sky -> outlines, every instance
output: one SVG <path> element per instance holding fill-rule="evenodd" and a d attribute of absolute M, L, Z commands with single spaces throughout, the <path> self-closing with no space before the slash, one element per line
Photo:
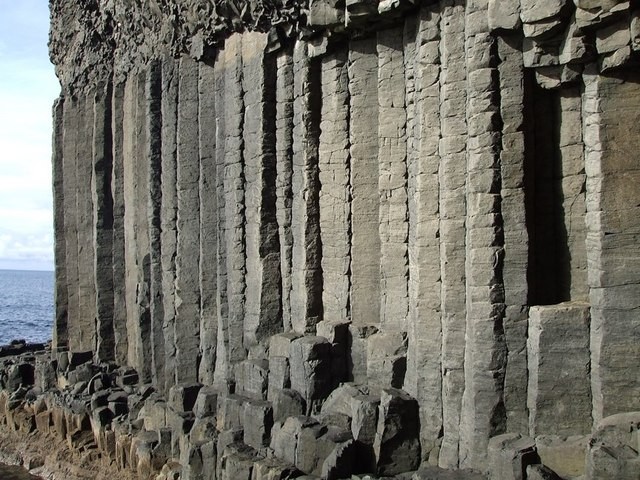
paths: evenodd
<path fill-rule="evenodd" d="M 53 228 L 51 170 L 51 110 L 54 99 L 59 95 L 60 87 L 49 59 L 47 50 L 49 15 L 47 0 L 0 0 L 0 269 L 53 270 Z"/>

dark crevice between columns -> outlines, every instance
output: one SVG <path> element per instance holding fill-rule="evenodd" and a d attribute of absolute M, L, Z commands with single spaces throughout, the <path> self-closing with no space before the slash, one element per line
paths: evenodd
<path fill-rule="evenodd" d="M 97 91 L 94 103 L 94 166 L 93 179 L 94 190 L 93 194 L 95 233 L 95 283 L 97 300 L 96 309 L 96 358 L 102 362 L 114 361 L 116 357 L 113 316 L 114 308 L 113 248 L 114 204 L 112 186 L 113 160 L 112 109 L 113 86 L 110 81 L 104 88 Z"/>

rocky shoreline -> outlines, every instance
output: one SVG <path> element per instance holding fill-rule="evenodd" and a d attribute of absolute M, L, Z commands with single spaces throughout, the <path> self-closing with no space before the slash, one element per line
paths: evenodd
<path fill-rule="evenodd" d="M 288 390 L 271 404 L 251 397 L 250 371 L 239 395 L 196 384 L 175 386 L 166 399 L 149 384 L 139 384 L 136 371 L 111 364 L 95 364 L 90 352 L 83 354 L 63 352 L 53 354 L 48 345 L 15 345 L 0 349 L 0 462 L 21 466 L 46 480 L 135 480 L 269 480 L 293 478 L 356 479 L 395 478 L 417 480 L 442 480 L 604 478 L 586 475 L 614 470 L 606 463 L 617 458 L 618 479 L 632 478 L 640 464 L 632 454 L 640 447 L 640 412 L 606 417 L 590 437 L 550 441 L 542 437 L 536 439 L 510 434 L 494 437 L 489 446 L 490 470 L 487 475 L 461 470 L 445 470 L 419 462 L 419 456 L 412 453 L 417 414 L 415 400 L 400 389 L 367 390 L 364 386 L 348 383 L 338 386 L 320 408 L 304 409 L 304 399 Z"/>

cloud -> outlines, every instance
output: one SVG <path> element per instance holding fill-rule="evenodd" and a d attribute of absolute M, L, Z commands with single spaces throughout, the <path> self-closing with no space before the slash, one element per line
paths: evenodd
<path fill-rule="evenodd" d="M 53 242 L 51 184 L 51 107 L 54 99 L 58 96 L 60 87 L 48 58 L 47 45 L 49 17 L 47 3 L 40 0 L 23 0 L 19 2 L 0 2 L 0 119 L 0 268 L 28 268 L 51 269 L 53 265 Z"/>

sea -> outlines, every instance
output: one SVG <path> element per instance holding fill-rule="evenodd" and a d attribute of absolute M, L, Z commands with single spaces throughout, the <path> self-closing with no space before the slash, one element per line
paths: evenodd
<path fill-rule="evenodd" d="M 54 314 L 54 273 L 49 271 L 32 271 L 0 270 L 0 345 L 5 345 L 16 339 L 24 339 L 30 342 L 45 342 L 51 339 Z M 38 478 L 30 475 L 24 468 L 5 465 L 0 462 L 0 480 L 34 480 Z"/>
<path fill-rule="evenodd" d="M 8 344 L 15 339 L 22 339 L 32 342 L 45 342 L 51 339 L 54 314 L 54 272 L 46 271 L 34 271 L 0 270 L 0 345 Z"/>

